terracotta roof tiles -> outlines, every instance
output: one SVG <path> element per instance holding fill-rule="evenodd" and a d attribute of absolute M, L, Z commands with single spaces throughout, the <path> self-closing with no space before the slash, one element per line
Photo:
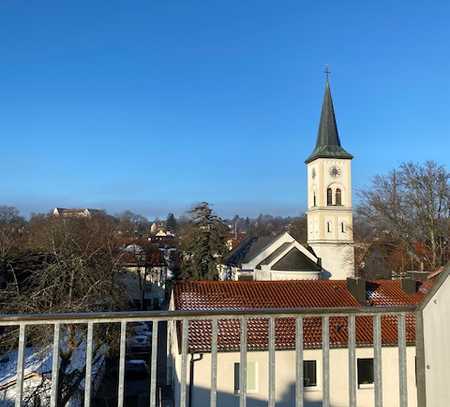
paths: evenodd
<path fill-rule="evenodd" d="M 220 282 L 204 281 L 180 283 L 175 286 L 175 308 L 181 310 L 231 310 L 278 309 L 348 307 L 360 307 L 347 288 L 346 281 L 338 280 L 292 280 L 290 281 L 234 281 Z M 367 283 L 368 305 L 379 307 L 411 305 L 416 304 L 423 298 L 424 293 L 408 294 L 402 291 L 399 281 L 380 280 Z M 207 321 L 191 321 L 189 327 L 189 348 L 191 352 L 206 352 L 210 351 L 211 333 L 211 323 Z M 240 342 L 240 320 L 220 320 L 219 324 L 218 351 L 238 351 Z M 267 350 L 268 338 L 268 318 L 250 318 L 248 322 L 248 350 Z M 293 349 L 295 342 L 295 320 L 291 318 L 278 318 L 276 322 L 276 349 Z M 321 348 L 321 339 L 322 320 L 318 317 L 304 318 L 304 348 Z M 330 347 L 346 347 L 348 338 L 347 333 L 347 317 L 330 317 Z M 356 320 L 356 337 L 358 346 L 371 346 L 373 342 L 373 322 L 371 316 L 358 316 Z M 382 342 L 385 346 L 397 344 L 397 319 L 393 316 L 382 316 Z M 415 341 L 415 316 L 408 314 L 406 322 L 408 344 Z"/>

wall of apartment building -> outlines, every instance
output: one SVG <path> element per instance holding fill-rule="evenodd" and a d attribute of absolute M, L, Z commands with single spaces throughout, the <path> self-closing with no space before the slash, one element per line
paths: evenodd
<path fill-rule="evenodd" d="M 290 407 L 294 405 L 295 397 L 295 364 L 296 356 L 295 351 L 276 351 L 276 407 Z M 217 394 L 217 407 L 239 407 L 239 395 L 234 392 L 234 364 L 239 363 L 240 357 L 239 352 L 218 353 Z M 344 349 L 330 349 L 330 383 L 331 407 L 348 407 L 348 350 Z M 394 407 L 399 406 L 398 348 L 394 347 L 384 347 L 382 351 L 382 362 L 383 400 L 385 406 Z M 255 363 L 256 375 L 256 388 L 248 390 L 247 407 L 260 407 L 267 406 L 268 392 L 268 352 L 260 352 L 248 352 L 248 363 Z M 209 403 L 211 371 L 211 354 L 202 354 L 201 360 L 194 362 L 194 385 L 192 391 L 192 407 L 208 407 Z M 321 407 L 322 393 L 322 354 L 320 350 L 304 350 L 304 360 L 315 360 L 317 369 L 317 386 L 305 389 L 305 407 Z M 412 407 L 417 406 L 416 396 L 415 361 L 415 347 L 407 347 L 408 405 Z M 357 388 L 357 407 L 374 407 L 374 390 L 373 385 L 365 385 Z M 180 389 L 179 382 L 181 375 L 181 356 L 177 352 L 174 356 L 174 385 L 176 405 L 179 401 Z M 373 348 L 357 348 L 356 353 L 356 358 L 373 358 Z M 187 372 L 188 394 L 190 381 L 189 372 L 189 364 L 191 357 L 189 355 Z M 196 355 L 196 359 L 201 357 Z"/>
<path fill-rule="evenodd" d="M 425 306 L 423 311 L 424 331 L 424 335 L 426 392 L 427 406 L 433 407 L 448 406 L 450 403 L 450 387 L 449 383 L 450 367 L 450 353 L 449 349 L 450 339 L 450 278 L 447 277 L 443 283 Z"/>

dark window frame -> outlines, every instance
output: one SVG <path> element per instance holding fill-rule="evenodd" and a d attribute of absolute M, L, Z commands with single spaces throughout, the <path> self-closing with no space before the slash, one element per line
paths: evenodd
<path fill-rule="evenodd" d="M 357 358 L 357 379 L 358 387 L 366 387 L 370 386 L 374 384 L 374 358 Z"/>
<path fill-rule="evenodd" d="M 303 384 L 305 388 L 313 387 L 317 387 L 317 361 L 315 360 L 307 360 L 303 361 Z"/>

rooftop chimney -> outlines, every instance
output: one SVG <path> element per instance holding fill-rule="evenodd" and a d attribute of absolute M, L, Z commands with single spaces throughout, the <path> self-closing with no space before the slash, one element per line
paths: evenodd
<path fill-rule="evenodd" d="M 362 305 L 366 305 L 367 301 L 366 286 L 366 280 L 358 277 L 359 278 L 347 278 L 347 288 L 350 292 L 353 297 Z"/>
<path fill-rule="evenodd" d="M 418 285 L 416 280 L 409 278 L 401 278 L 400 281 L 401 289 L 407 294 L 413 294 L 417 293 L 417 288 Z"/>

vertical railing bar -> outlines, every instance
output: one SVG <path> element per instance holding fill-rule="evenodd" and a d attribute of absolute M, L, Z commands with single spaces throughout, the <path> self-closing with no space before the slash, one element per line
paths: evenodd
<path fill-rule="evenodd" d="M 296 320 L 296 407 L 304 407 L 304 383 L 303 360 L 303 317 L 297 317 Z"/>
<path fill-rule="evenodd" d="M 86 357 L 85 382 L 84 403 L 84 407 L 90 407 L 91 392 L 91 388 L 92 378 L 91 379 L 92 371 L 92 364 L 93 342 L 93 322 L 88 322 L 87 340 L 86 347 Z"/>
<path fill-rule="evenodd" d="M 56 407 L 58 398 L 58 390 L 59 368 L 59 352 L 60 330 L 60 322 L 56 322 L 54 325 L 53 351 L 52 356 L 51 391 L 50 407 Z"/>
<path fill-rule="evenodd" d="M 268 407 L 275 407 L 275 394 L 276 390 L 275 375 L 275 350 L 276 340 L 275 321 L 275 317 L 270 317 L 269 320 L 269 394 Z"/>
<path fill-rule="evenodd" d="M 124 396 L 125 368 L 126 344 L 126 337 L 127 321 L 121 321 L 120 342 L 119 368 L 118 396 L 118 407 L 123 407 Z"/>
<path fill-rule="evenodd" d="M 329 316 L 322 316 L 322 347 L 323 365 L 322 369 L 323 381 L 323 400 L 322 407 L 330 407 L 330 375 L 329 352 L 330 341 L 329 336 Z"/>
<path fill-rule="evenodd" d="M 150 407 L 156 407 L 156 394 L 157 372 L 157 366 L 158 344 L 158 321 L 153 319 L 152 328 L 152 336 L 151 359 L 151 368 L 150 375 L 151 373 L 150 388 Z"/>
<path fill-rule="evenodd" d="M 374 402 L 375 407 L 383 407 L 382 379 L 382 340 L 381 315 L 375 315 L 373 318 L 374 358 Z"/>
<path fill-rule="evenodd" d="M 212 327 L 211 350 L 211 380 L 210 403 L 210 407 L 216 407 L 217 401 L 217 350 L 218 328 L 218 319 L 213 319 L 212 322 Z"/>
<path fill-rule="evenodd" d="M 419 309 L 415 313 L 416 326 L 415 330 L 416 340 L 416 387 L 417 403 L 418 407 L 427 407 L 426 392 L 426 377 L 425 368 L 426 364 L 425 353 L 424 328 L 424 324 L 423 311 Z"/>
<path fill-rule="evenodd" d="M 240 369 L 239 373 L 240 393 L 240 407 L 246 407 L 247 385 L 247 317 L 242 317 L 240 321 L 241 322 L 240 349 Z"/>
<path fill-rule="evenodd" d="M 186 407 L 187 377 L 187 370 L 188 348 L 188 337 L 189 323 L 188 319 L 183 319 L 182 326 L 182 345 L 181 343 L 182 348 L 181 379 L 180 402 L 180 407 Z"/>
<path fill-rule="evenodd" d="M 17 374 L 16 383 L 16 394 L 15 407 L 21 407 L 22 404 L 23 392 L 24 364 L 25 340 L 25 334 L 26 324 L 20 324 L 19 329 L 19 335 L 18 352 L 17 361 L 16 376 Z"/>
<path fill-rule="evenodd" d="M 399 397 L 400 407 L 407 407 L 408 403 L 407 388 L 407 369 L 406 346 L 406 319 L 405 314 L 400 314 L 398 317 L 398 341 L 399 363 Z"/>
<path fill-rule="evenodd" d="M 350 315 L 348 318 L 348 359 L 349 379 L 348 377 L 349 385 L 349 407 L 356 407 L 356 322 L 355 315 Z"/>

